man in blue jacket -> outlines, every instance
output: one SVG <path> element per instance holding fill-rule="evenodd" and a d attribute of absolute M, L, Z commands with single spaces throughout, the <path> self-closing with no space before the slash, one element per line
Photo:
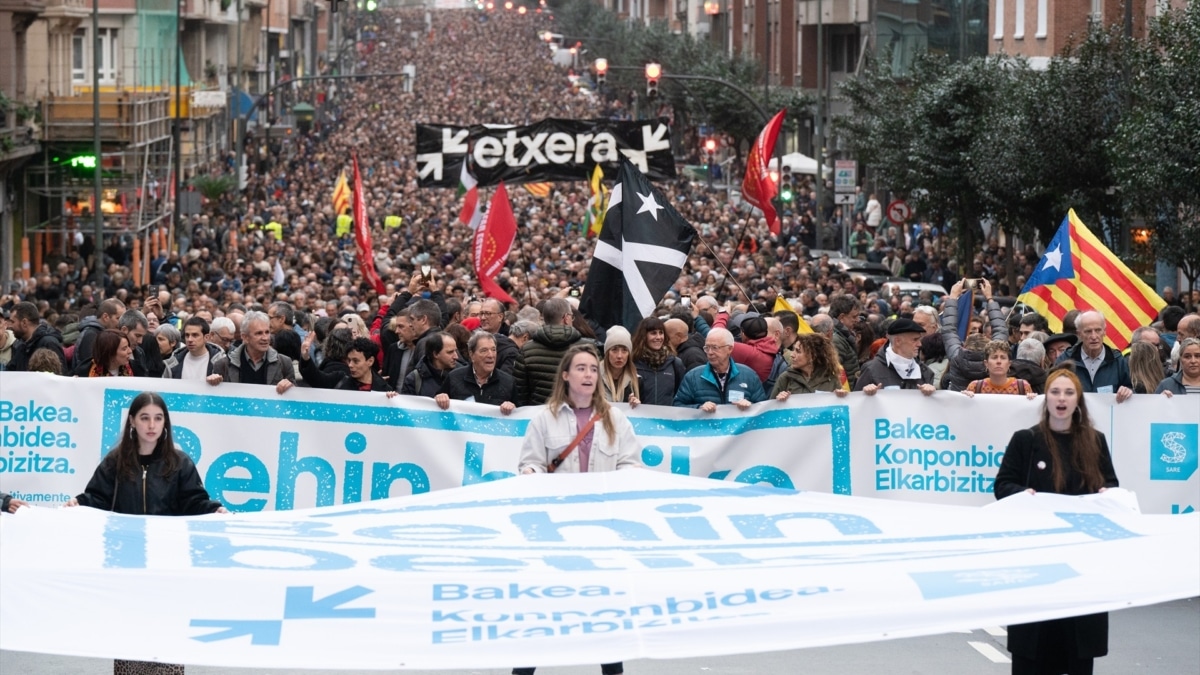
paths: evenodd
<path fill-rule="evenodd" d="M 709 331 L 704 344 L 704 351 L 709 363 L 690 370 L 684 377 L 674 399 L 674 406 L 698 408 L 705 412 L 715 412 L 719 404 L 733 404 L 740 410 L 747 410 L 752 403 L 763 401 L 766 397 L 759 379 L 755 372 L 747 367 L 740 367 L 730 359 L 734 343 L 733 335 L 724 328 L 714 328 Z"/>
<path fill-rule="evenodd" d="M 1105 345 L 1106 320 L 1103 314 L 1097 311 L 1084 311 L 1076 318 L 1076 326 L 1079 343 L 1062 354 L 1056 365 L 1064 367 L 1071 366 L 1080 380 L 1085 393 L 1115 393 L 1118 404 L 1127 399 L 1133 394 L 1130 372 L 1127 361 L 1121 353 Z"/>

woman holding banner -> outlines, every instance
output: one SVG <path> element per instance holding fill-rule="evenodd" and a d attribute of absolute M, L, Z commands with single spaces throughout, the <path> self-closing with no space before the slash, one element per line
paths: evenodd
<path fill-rule="evenodd" d="M 95 377 L 122 376 L 132 377 L 134 375 L 130 364 L 134 353 L 134 349 L 126 335 L 117 330 L 107 329 L 100 331 L 96 338 L 93 349 L 93 356 L 91 360 L 80 365 L 75 374 L 91 378 Z"/>
<path fill-rule="evenodd" d="M 1156 393 L 1161 393 L 1169 398 L 1178 394 L 1200 394 L 1200 339 L 1190 337 L 1180 340 L 1179 369 L 1175 374 L 1160 381 L 1156 389 Z"/>
<path fill-rule="evenodd" d="M 830 339 L 819 333 L 806 333 L 798 335 L 793 347 L 793 353 L 790 367 L 780 375 L 771 393 L 771 397 L 784 402 L 793 394 L 805 394 L 819 392 L 832 392 L 841 398 L 849 393 L 843 388 L 841 380 L 841 369 L 836 349 Z"/>
<path fill-rule="evenodd" d="M 1092 426 L 1079 380 L 1071 368 L 1054 371 L 1047 377 L 1044 405 L 1039 425 L 1016 432 L 1008 444 L 994 483 L 994 495 L 1000 499 L 1025 491 L 1031 495 L 1041 492 L 1075 495 L 1099 493 L 1118 484 L 1105 436 Z M 1108 618 L 1105 613 L 1008 626 L 1008 647 L 1013 656 L 1012 675 L 1091 675 L 1094 658 L 1107 654 Z"/>
<path fill-rule="evenodd" d="M 600 359 L 592 345 L 577 345 L 570 348 L 561 360 L 552 391 L 543 410 L 530 421 L 520 455 L 519 470 L 521 474 L 552 473 L 558 470 L 575 473 L 618 470 L 639 467 L 641 447 L 627 418 L 604 398 L 600 385 Z M 601 664 L 602 675 L 618 675 L 623 673 L 623 663 Z M 533 675 L 535 667 L 513 668 L 513 675 Z"/>
<path fill-rule="evenodd" d="M 66 503 L 65 507 L 86 506 L 122 514 L 179 516 L 229 512 L 220 502 L 212 500 L 203 486 L 194 462 L 174 444 L 169 413 L 161 396 L 153 392 L 142 392 L 132 401 L 118 444 L 104 458 L 95 471 L 84 492 Z M 184 671 L 184 665 L 115 660 L 114 675 L 181 675 Z"/>

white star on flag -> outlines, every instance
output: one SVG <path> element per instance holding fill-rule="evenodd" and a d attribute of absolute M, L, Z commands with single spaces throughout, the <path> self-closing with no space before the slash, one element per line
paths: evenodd
<path fill-rule="evenodd" d="M 660 205 L 659 205 L 652 194 L 648 195 L 642 195 L 641 193 L 637 193 L 638 197 L 642 200 L 642 204 L 636 213 L 639 214 L 649 211 L 657 223 L 658 220 L 658 210 L 664 208 Z"/>
<path fill-rule="evenodd" d="M 1061 261 L 1062 259 L 1061 244 L 1052 251 L 1047 251 L 1045 254 L 1045 264 L 1043 269 L 1053 268 L 1057 270 L 1061 271 Z"/>

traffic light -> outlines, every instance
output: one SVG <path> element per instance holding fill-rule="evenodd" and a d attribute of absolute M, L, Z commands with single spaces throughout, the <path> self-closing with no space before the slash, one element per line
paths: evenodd
<path fill-rule="evenodd" d="M 649 63 L 645 65 L 646 88 L 647 98 L 653 99 L 657 97 L 659 92 L 659 83 L 662 73 L 661 65 L 657 63 Z"/>
<path fill-rule="evenodd" d="M 608 66 L 607 60 L 603 58 L 597 58 L 594 63 L 596 75 L 596 82 L 598 87 L 603 86 L 606 82 Z"/>
<path fill-rule="evenodd" d="M 713 164 L 715 157 L 715 153 L 717 149 L 717 143 L 716 139 L 710 137 L 705 140 L 704 147 L 708 164 Z"/>

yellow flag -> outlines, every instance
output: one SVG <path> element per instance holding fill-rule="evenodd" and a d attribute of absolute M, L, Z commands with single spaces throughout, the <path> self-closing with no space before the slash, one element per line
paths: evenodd
<path fill-rule="evenodd" d="M 797 330 L 797 334 L 810 333 L 814 332 L 804 319 L 802 314 L 793 309 L 789 302 L 784 299 L 782 295 L 777 295 L 773 310 L 774 312 L 785 311 L 791 311 L 797 314 L 799 325 Z"/>
<path fill-rule="evenodd" d="M 598 236 L 602 227 L 607 207 L 607 189 L 602 185 L 603 172 L 598 163 L 594 168 L 590 181 L 591 193 L 587 206 L 585 231 L 588 236 Z"/>
<path fill-rule="evenodd" d="M 344 169 L 339 176 L 334 188 L 332 201 L 333 199 L 334 212 L 339 215 L 346 213 L 350 210 L 350 191 Z"/>
<path fill-rule="evenodd" d="M 551 184 L 548 182 L 540 182 L 536 183 L 527 183 L 523 186 L 528 192 L 536 197 L 545 198 L 550 195 L 552 188 Z"/>

